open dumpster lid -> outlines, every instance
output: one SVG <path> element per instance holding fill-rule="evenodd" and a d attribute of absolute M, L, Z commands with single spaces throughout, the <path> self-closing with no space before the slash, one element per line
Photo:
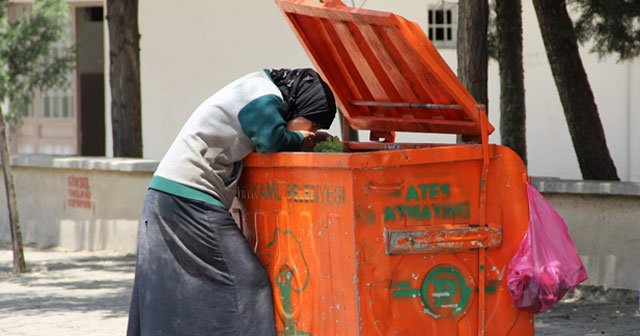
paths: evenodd
<path fill-rule="evenodd" d="M 339 106 L 353 128 L 362 130 L 399 131 L 480 135 L 481 130 L 478 104 L 445 62 L 418 25 L 392 13 L 347 7 L 338 0 L 327 1 L 323 4 L 304 0 L 276 0 L 316 67 L 332 88 Z M 488 124 L 488 132 L 492 133 L 493 127 Z"/>

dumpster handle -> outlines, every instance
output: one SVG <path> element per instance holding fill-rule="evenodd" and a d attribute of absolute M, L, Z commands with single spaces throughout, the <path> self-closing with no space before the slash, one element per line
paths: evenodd
<path fill-rule="evenodd" d="M 401 190 L 404 188 L 404 184 L 401 182 L 397 182 L 399 183 L 380 184 L 376 185 L 376 184 L 369 183 L 367 184 L 367 188 L 368 188 L 375 191 L 394 191 Z"/>
<path fill-rule="evenodd" d="M 489 168 L 489 154 L 487 118 L 484 105 L 478 105 L 478 111 L 480 120 L 481 132 L 481 141 L 482 163 L 480 178 L 480 182 L 479 219 L 479 226 L 487 226 L 486 216 L 487 178 Z"/>
<path fill-rule="evenodd" d="M 481 135 L 482 165 L 480 179 L 479 221 L 480 227 L 487 226 L 486 214 L 487 184 L 487 178 L 489 170 L 489 156 L 488 133 L 488 123 L 485 105 L 478 105 L 478 113 L 480 121 Z M 480 247 L 478 255 L 478 281 L 479 285 L 478 312 L 478 336 L 485 336 L 485 316 L 486 312 L 485 305 L 485 285 L 486 251 L 484 247 Z"/>

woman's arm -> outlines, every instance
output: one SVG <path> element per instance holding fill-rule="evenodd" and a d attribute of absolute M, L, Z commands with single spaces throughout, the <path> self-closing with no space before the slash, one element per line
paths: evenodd
<path fill-rule="evenodd" d="M 281 98 L 275 95 L 269 94 L 255 99 L 241 109 L 238 116 L 243 132 L 247 135 L 256 146 L 256 151 L 262 153 L 269 153 L 281 151 L 295 151 L 300 149 L 305 135 L 299 131 L 290 132 L 286 130 L 286 123 L 281 116 L 280 111 L 284 106 Z"/>

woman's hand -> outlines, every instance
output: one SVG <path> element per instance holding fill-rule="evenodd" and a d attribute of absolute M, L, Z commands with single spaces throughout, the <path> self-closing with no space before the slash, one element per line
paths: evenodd
<path fill-rule="evenodd" d="M 312 152 L 314 147 L 315 147 L 316 143 L 314 140 L 315 136 L 315 133 L 307 131 L 297 131 L 302 133 L 304 137 L 300 150 L 303 151 L 308 152 Z"/>
<path fill-rule="evenodd" d="M 334 137 L 330 134 L 322 131 L 313 133 L 305 131 L 299 131 L 305 136 L 302 143 L 301 150 L 307 152 L 313 152 L 316 145 L 322 142 L 333 138 Z M 310 134 L 305 134 L 305 132 Z"/>
<path fill-rule="evenodd" d="M 313 139 L 315 143 L 319 143 L 333 138 L 333 136 L 332 135 L 328 133 L 323 131 L 319 131 L 314 134 Z"/>

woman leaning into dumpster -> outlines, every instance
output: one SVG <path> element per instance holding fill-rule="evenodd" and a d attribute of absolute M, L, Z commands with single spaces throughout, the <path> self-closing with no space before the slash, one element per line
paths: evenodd
<path fill-rule="evenodd" d="M 325 83 L 313 69 L 277 69 L 251 73 L 229 84 L 203 102 L 186 122 L 155 172 L 145 198 L 140 228 L 136 269 L 129 316 L 127 335 L 159 336 L 234 335 L 272 335 L 276 333 L 271 285 L 267 274 L 228 211 L 236 192 L 236 186 L 242 170 L 242 160 L 254 150 L 262 153 L 299 150 L 308 145 L 318 128 L 328 129 L 334 118 L 336 109 L 333 94 Z"/>

